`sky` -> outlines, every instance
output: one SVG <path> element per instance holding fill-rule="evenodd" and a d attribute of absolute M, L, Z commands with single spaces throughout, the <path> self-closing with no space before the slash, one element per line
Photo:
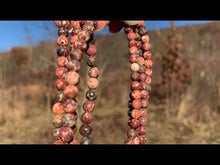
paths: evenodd
<path fill-rule="evenodd" d="M 55 25 L 54 26 L 53 21 L 0 21 L 0 34 L 1 38 L 0 45 L 0 52 L 7 51 L 11 49 L 12 47 L 17 46 L 27 46 L 31 43 L 34 45 L 38 44 L 41 41 L 48 41 L 55 40 L 57 36 L 57 29 Z M 148 21 L 146 20 L 145 22 L 148 30 L 154 30 L 163 28 L 167 28 L 171 25 L 169 20 L 165 21 Z M 175 21 L 175 25 L 178 26 L 182 26 L 189 25 L 206 23 L 212 21 L 198 21 L 194 20 L 196 21 Z M 98 34 L 109 34 L 108 29 L 109 28 L 105 28 L 104 30 L 100 32 L 95 32 Z"/>

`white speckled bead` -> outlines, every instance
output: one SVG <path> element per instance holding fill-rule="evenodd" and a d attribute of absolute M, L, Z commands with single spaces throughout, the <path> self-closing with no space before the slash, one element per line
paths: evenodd
<path fill-rule="evenodd" d="M 138 63 L 134 63 L 132 64 L 131 65 L 131 70 L 135 72 L 139 71 L 140 67 Z"/>

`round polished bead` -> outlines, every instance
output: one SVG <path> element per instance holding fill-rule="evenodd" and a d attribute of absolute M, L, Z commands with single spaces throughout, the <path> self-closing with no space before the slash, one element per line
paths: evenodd
<path fill-rule="evenodd" d="M 138 63 L 132 63 L 131 65 L 131 69 L 134 73 L 135 72 L 139 71 L 140 67 Z"/>
<path fill-rule="evenodd" d="M 146 71 L 145 67 L 144 66 L 140 66 L 139 73 L 142 74 L 140 73 L 145 73 Z"/>
<path fill-rule="evenodd" d="M 84 112 L 82 115 L 81 119 L 82 121 L 83 122 L 88 124 L 92 122 L 93 120 L 93 114 L 88 112 Z"/>
<path fill-rule="evenodd" d="M 78 41 L 78 35 L 73 35 L 70 40 L 70 41 L 73 45 L 72 45 L 75 49 L 74 44 Z"/>
<path fill-rule="evenodd" d="M 138 48 L 135 46 L 131 46 L 129 49 L 130 54 L 138 54 Z"/>
<path fill-rule="evenodd" d="M 141 107 L 146 108 L 147 108 L 149 104 L 148 99 L 142 99 L 141 102 Z"/>
<path fill-rule="evenodd" d="M 133 140 L 134 144 L 140 144 L 140 142 L 139 137 L 135 137 Z"/>
<path fill-rule="evenodd" d="M 142 90 L 147 89 L 147 85 L 146 82 L 140 82 L 140 89 Z"/>
<path fill-rule="evenodd" d="M 91 67 L 88 72 L 88 75 L 92 78 L 97 78 L 99 75 L 99 69 L 96 67 Z"/>
<path fill-rule="evenodd" d="M 67 46 L 69 42 L 67 38 L 65 37 L 67 36 L 61 35 L 60 35 L 57 40 L 57 45 L 60 46 Z"/>
<path fill-rule="evenodd" d="M 140 116 L 145 117 L 147 116 L 147 109 L 145 108 L 141 108 L 140 111 Z"/>
<path fill-rule="evenodd" d="M 54 115 L 52 122 L 52 123 L 54 126 L 54 127 L 58 128 L 62 126 L 63 124 L 62 119 L 63 115 Z"/>
<path fill-rule="evenodd" d="M 73 28 L 71 32 L 72 36 L 77 35 L 81 32 L 81 29 L 77 28 Z"/>
<path fill-rule="evenodd" d="M 63 48 L 59 48 L 58 50 L 57 48 L 57 55 L 60 56 L 67 56 L 68 54 L 68 50 Z"/>
<path fill-rule="evenodd" d="M 79 39 L 74 42 L 74 47 L 75 49 L 79 49 L 83 51 L 87 49 L 87 45 L 86 41 L 85 41 L 81 39 L 82 40 Z"/>
<path fill-rule="evenodd" d="M 91 101 L 93 101 L 97 98 L 97 94 L 96 94 L 95 90 L 88 90 L 86 93 L 86 98 Z"/>
<path fill-rule="evenodd" d="M 154 65 L 153 64 L 152 60 L 145 60 L 144 64 L 146 68 L 150 68 Z"/>
<path fill-rule="evenodd" d="M 60 57 L 58 57 L 57 61 L 57 65 L 60 67 L 65 67 L 68 61 L 68 59 L 66 57 L 62 56 Z"/>
<path fill-rule="evenodd" d="M 60 67 L 56 69 L 56 73 L 55 73 L 57 77 L 57 78 L 62 79 L 63 79 L 65 74 L 67 71 L 68 70 L 64 67 Z"/>
<path fill-rule="evenodd" d="M 134 119 L 129 120 L 129 121 L 128 123 L 130 127 L 135 129 L 139 127 L 140 126 L 139 121 L 139 120 L 134 118 Z"/>
<path fill-rule="evenodd" d="M 145 73 L 147 74 L 145 75 L 151 76 L 152 74 L 152 69 L 146 69 Z"/>
<path fill-rule="evenodd" d="M 141 101 L 138 99 L 136 99 L 132 101 L 132 105 L 134 109 L 140 109 L 141 107 Z"/>
<path fill-rule="evenodd" d="M 87 61 L 88 66 L 93 67 L 97 67 L 98 65 L 98 61 L 99 63 L 97 56 L 89 56 L 88 60 Z"/>
<path fill-rule="evenodd" d="M 57 80 L 55 85 L 57 90 L 60 91 L 64 90 L 65 86 L 66 86 L 66 82 L 62 79 L 59 79 Z"/>
<path fill-rule="evenodd" d="M 135 119 L 139 118 L 140 116 L 140 110 L 138 109 L 133 109 L 131 112 L 131 117 Z"/>
<path fill-rule="evenodd" d="M 143 126 L 147 125 L 147 118 L 145 117 L 139 117 L 138 121 L 139 119 L 139 124 Z"/>
<path fill-rule="evenodd" d="M 133 72 L 131 75 L 131 79 L 134 81 L 139 81 L 140 75 L 138 72 Z"/>
<path fill-rule="evenodd" d="M 129 40 L 135 40 L 136 36 L 136 33 L 135 33 L 131 31 L 127 34 L 128 41 Z"/>
<path fill-rule="evenodd" d="M 54 129 L 53 130 L 52 134 L 54 137 L 58 137 L 59 136 L 60 128 L 56 128 Z"/>
<path fill-rule="evenodd" d="M 88 100 L 83 103 L 83 107 L 84 111 L 89 112 L 93 112 L 93 111 L 95 107 L 95 105 L 93 101 L 90 101 Z"/>
<path fill-rule="evenodd" d="M 73 71 L 78 72 L 80 69 L 80 62 L 77 60 L 73 60 L 75 59 L 68 61 L 67 66 L 68 69 Z"/>
<path fill-rule="evenodd" d="M 76 86 L 72 85 L 69 85 L 65 87 L 64 91 L 64 95 L 68 98 L 75 98 L 78 94 L 78 88 Z"/>
<path fill-rule="evenodd" d="M 133 81 L 131 85 L 131 89 L 136 90 L 140 89 L 140 83 L 137 81 Z"/>
<path fill-rule="evenodd" d="M 145 81 L 147 85 L 150 85 L 151 83 L 151 78 L 152 77 L 148 76 L 146 77 L 146 81 Z"/>
<path fill-rule="evenodd" d="M 147 30 L 145 26 L 141 26 L 138 30 L 138 33 L 142 35 L 146 35 L 147 34 Z"/>
<path fill-rule="evenodd" d="M 146 134 L 147 130 L 144 126 L 141 126 L 137 128 L 137 131 L 139 135 L 143 135 Z"/>
<path fill-rule="evenodd" d="M 69 144 L 72 145 L 79 144 L 79 142 L 78 138 L 74 136 L 72 140 Z"/>
<path fill-rule="evenodd" d="M 142 44 L 142 49 L 145 51 L 149 51 L 151 48 L 151 44 L 149 43 L 146 43 Z"/>
<path fill-rule="evenodd" d="M 136 46 L 137 46 L 137 41 L 135 40 L 131 40 L 128 45 L 129 47 Z"/>
<path fill-rule="evenodd" d="M 150 60 L 152 57 L 152 55 L 150 51 L 145 51 L 143 54 L 144 59 L 146 60 Z"/>
<path fill-rule="evenodd" d="M 77 72 L 73 71 L 68 71 L 70 72 L 67 72 L 65 76 L 65 81 L 68 82 L 66 83 L 70 85 L 74 85 L 78 84 L 79 80 L 79 74 Z"/>
<path fill-rule="evenodd" d="M 72 127 L 75 126 L 77 118 L 77 116 L 73 114 L 68 113 L 66 114 L 62 117 L 62 121 L 64 124 L 63 125 L 68 127 Z"/>
<path fill-rule="evenodd" d="M 96 89 L 98 87 L 99 83 L 98 79 L 94 78 L 89 78 L 87 82 L 88 88 L 91 89 Z"/>
<path fill-rule="evenodd" d="M 146 144 L 147 142 L 147 137 L 144 135 L 140 135 L 139 138 L 140 144 Z"/>
<path fill-rule="evenodd" d="M 92 128 L 87 124 L 83 124 L 82 126 L 81 124 L 80 130 L 80 134 L 85 137 L 88 137 L 92 132 Z"/>
<path fill-rule="evenodd" d="M 137 131 L 136 133 L 135 129 L 129 128 L 127 132 L 127 133 L 128 138 L 133 138 L 137 136 Z"/>
<path fill-rule="evenodd" d="M 83 54 L 81 50 L 79 49 L 74 49 L 70 51 L 70 55 L 71 59 L 78 60 L 79 62 L 82 58 L 82 54 Z"/>
<path fill-rule="evenodd" d="M 54 96 L 55 102 L 59 102 L 63 103 L 65 100 L 65 96 L 63 92 L 58 92 L 57 94 L 56 92 L 55 98 Z"/>
<path fill-rule="evenodd" d="M 141 98 L 144 99 L 149 99 L 149 94 L 148 90 L 140 90 L 141 94 Z"/>
<path fill-rule="evenodd" d="M 88 32 L 84 30 L 80 31 L 78 34 L 78 38 L 83 40 L 88 41 L 90 39 L 90 35 L 89 32 Z"/>
<path fill-rule="evenodd" d="M 56 103 L 52 106 L 54 107 L 52 108 L 54 113 L 57 115 L 60 115 L 64 113 L 63 104 L 61 103 Z"/>
<path fill-rule="evenodd" d="M 86 55 L 90 55 L 91 57 L 91 55 L 95 55 L 97 51 L 96 46 L 92 44 L 89 44 L 89 46 L 86 53 L 88 54 Z"/>
<path fill-rule="evenodd" d="M 148 43 L 150 39 L 148 35 L 144 35 L 143 37 L 142 35 L 142 42 L 144 42 Z"/>
<path fill-rule="evenodd" d="M 140 81 L 145 82 L 147 78 L 147 75 L 145 73 L 141 73 L 140 76 Z"/>
<path fill-rule="evenodd" d="M 130 55 L 129 59 L 131 63 L 135 63 L 137 61 L 138 55 L 133 54 L 131 55 Z"/>
<path fill-rule="evenodd" d="M 76 111 L 77 109 L 77 102 L 73 99 L 68 99 L 64 102 L 63 106 L 65 111 L 69 113 L 72 113 Z"/>
<path fill-rule="evenodd" d="M 133 90 L 131 94 L 132 98 L 136 99 L 140 99 L 141 97 L 141 92 L 138 90 L 134 90 L 134 92 Z"/>
<path fill-rule="evenodd" d="M 80 144 L 81 144 L 85 145 L 92 144 L 92 139 L 89 137 L 82 137 L 81 142 L 80 140 Z"/>
<path fill-rule="evenodd" d="M 60 139 L 64 142 L 66 143 L 67 142 L 71 141 L 74 135 L 74 133 L 72 129 L 68 127 L 65 126 L 61 128 L 59 134 Z"/>
<path fill-rule="evenodd" d="M 138 57 L 136 61 L 139 65 L 144 65 L 145 60 L 144 59 L 143 57 Z"/>

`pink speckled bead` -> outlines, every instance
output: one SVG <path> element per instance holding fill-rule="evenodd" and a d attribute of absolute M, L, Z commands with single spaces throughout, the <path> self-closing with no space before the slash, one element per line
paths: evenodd
<path fill-rule="evenodd" d="M 79 80 L 79 74 L 77 72 L 73 71 L 68 71 L 70 72 L 67 72 L 65 76 L 65 81 L 68 82 L 66 83 L 70 85 L 74 85 L 78 84 Z"/>
<path fill-rule="evenodd" d="M 153 64 L 152 60 L 145 60 L 144 65 L 146 68 L 150 68 L 154 65 Z"/>
<path fill-rule="evenodd" d="M 60 57 L 58 57 L 57 61 L 57 65 L 60 67 L 65 67 L 68 62 L 68 59 L 66 57 L 62 56 Z"/>
<path fill-rule="evenodd" d="M 144 59 L 146 60 L 150 60 L 152 57 L 152 55 L 150 51 L 145 51 L 143 55 Z"/>
<path fill-rule="evenodd" d="M 72 59 L 74 60 L 69 60 L 66 66 L 68 69 L 73 71 L 78 72 L 80 68 L 80 62 L 78 60 Z"/>
<path fill-rule="evenodd" d="M 77 109 L 77 102 L 75 100 L 71 99 L 67 99 L 64 103 L 63 105 L 64 109 L 67 113 L 72 113 L 76 111 Z"/>
<path fill-rule="evenodd" d="M 146 60 L 142 57 L 138 57 L 136 61 L 138 64 L 143 65 L 144 65 L 145 61 Z"/>
<path fill-rule="evenodd" d="M 146 42 L 147 43 L 142 44 L 142 49 L 145 51 L 149 51 L 151 47 L 151 44 Z"/>
<path fill-rule="evenodd" d="M 78 94 L 78 88 L 76 86 L 72 85 L 69 85 L 65 87 L 64 91 L 64 95 L 68 98 L 75 98 Z"/>
<path fill-rule="evenodd" d="M 83 122 L 87 124 L 91 123 L 93 120 L 93 114 L 88 112 L 84 112 L 82 115 L 81 119 L 82 121 Z"/>
<path fill-rule="evenodd" d="M 62 35 L 58 37 L 57 42 L 58 46 L 67 46 L 69 42 L 67 38 L 65 37 L 67 36 Z"/>
<path fill-rule="evenodd" d="M 138 48 L 135 46 L 133 46 L 129 48 L 130 55 L 131 54 L 138 54 Z"/>
<path fill-rule="evenodd" d="M 134 119 L 129 120 L 128 123 L 130 127 L 135 129 L 139 127 L 140 125 L 139 120 L 134 118 Z"/>
<path fill-rule="evenodd" d="M 152 74 L 152 69 L 148 69 L 148 67 L 145 72 L 147 74 L 145 75 L 151 76 Z"/>
<path fill-rule="evenodd" d="M 70 142 L 73 138 L 74 134 L 73 130 L 71 128 L 64 126 L 66 127 L 62 127 L 59 133 L 59 136 L 62 141 L 66 143 L 66 142 Z"/>
<path fill-rule="evenodd" d="M 132 101 L 132 105 L 134 109 L 140 109 L 141 107 L 141 101 L 138 99 L 136 99 Z"/>
<path fill-rule="evenodd" d="M 149 105 L 148 99 L 142 99 L 141 102 L 141 107 L 146 108 L 148 107 L 148 103 Z"/>
<path fill-rule="evenodd" d="M 140 89 L 142 90 L 147 89 L 147 83 L 145 82 L 140 82 L 139 86 L 140 84 Z"/>
<path fill-rule="evenodd" d="M 151 84 L 151 77 L 149 76 L 147 76 L 146 81 L 145 81 L 147 85 Z"/>
<path fill-rule="evenodd" d="M 54 104 L 52 109 L 53 109 L 54 114 L 59 115 L 63 114 L 64 113 L 63 104 L 61 103 L 56 103 Z"/>
<path fill-rule="evenodd" d="M 60 91 L 64 90 L 65 86 L 66 86 L 66 82 L 62 79 L 59 79 L 57 80 L 55 85 L 57 90 Z"/>
<path fill-rule="evenodd" d="M 55 73 L 57 77 L 57 78 L 61 79 L 64 78 L 65 72 L 68 70 L 64 67 L 60 67 L 56 69 L 56 73 Z"/>
<path fill-rule="evenodd" d="M 133 72 L 131 75 L 131 79 L 134 81 L 139 81 L 139 76 L 141 75 L 137 72 Z"/>
<path fill-rule="evenodd" d="M 147 137 L 144 135 L 140 135 L 139 138 L 140 144 L 146 144 L 147 142 Z"/>
<path fill-rule="evenodd" d="M 138 120 L 140 125 L 142 126 L 146 126 L 147 124 L 147 118 L 145 117 L 139 117 L 139 119 Z"/>
<path fill-rule="evenodd" d="M 137 61 L 138 55 L 133 54 L 131 55 L 130 55 L 129 59 L 131 63 L 135 63 Z"/>
<path fill-rule="evenodd" d="M 149 99 L 149 94 L 148 90 L 140 90 L 142 100 L 143 99 Z"/>
<path fill-rule="evenodd" d="M 86 54 L 87 52 L 87 55 L 95 55 L 97 51 L 96 46 L 92 44 L 90 44 L 88 49 L 87 50 Z"/>
<path fill-rule="evenodd" d="M 136 90 L 140 89 L 140 83 L 137 81 L 133 81 L 131 85 L 131 89 Z"/>
<path fill-rule="evenodd" d="M 96 67 L 91 67 L 88 72 L 88 75 L 92 78 L 97 78 L 99 75 L 99 69 Z"/>
<path fill-rule="evenodd" d="M 94 101 L 90 101 L 88 100 L 83 103 L 83 107 L 84 111 L 90 112 L 94 112 L 93 111 L 95 107 Z"/>
<path fill-rule="evenodd" d="M 138 109 L 133 109 L 130 114 L 132 118 L 136 119 L 140 117 L 140 110 Z"/>
<path fill-rule="evenodd" d="M 141 108 L 140 111 L 140 116 L 146 117 L 147 115 L 147 109 L 145 108 Z"/>
<path fill-rule="evenodd" d="M 150 39 L 148 35 L 143 35 L 145 36 L 141 36 L 143 37 L 141 38 L 143 42 L 148 43 Z"/>
<path fill-rule="evenodd" d="M 135 33 L 131 31 L 127 34 L 128 41 L 129 40 L 135 40 L 136 36 L 136 33 Z"/>
<path fill-rule="evenodd" d="M 97 88 L 99 84 L 98 79 L 94 78 L 89 78 L 87 84 L 90 90 L 91 89 L 96 89 Z"/>
<path fill-rule="evenodd" d="M 147 77 L 148 76 L 144 73 L 141 73 L 140 76 L 140 81 L 144 82 L 145 80 L 146 82 Z"/>
<path fill-rule="evenodd" d="M 141 97 L 141 92 L 138 90 L 134 90 L 134 92 L 133 90 L 131 94 L 132 98 L 136 99 L 140 99 Z"/>
<path fill-rule="evenodd" d="M 135 137 L 133 140 L 133 143 L 136 144 L 140 144 L 140 140 L 139 137 Z"/>

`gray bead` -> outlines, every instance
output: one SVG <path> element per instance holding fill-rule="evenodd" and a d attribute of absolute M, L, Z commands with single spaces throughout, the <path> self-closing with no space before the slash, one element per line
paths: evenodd
<path fill-rule="evenodd" d="M 87 62 L 88 66 L 93 67 L 99 66 L 98 65 L 98 61 L 99 63 L 97 56 L 90 56 L 87 60 Z"/>
<path fill-rule="evenodd" d="M 80 144 L 81 144 L 85 145 L 92 144 L 92 139 L 89 137 L 82 137 L 81 142 L 80 140 Z"/>

